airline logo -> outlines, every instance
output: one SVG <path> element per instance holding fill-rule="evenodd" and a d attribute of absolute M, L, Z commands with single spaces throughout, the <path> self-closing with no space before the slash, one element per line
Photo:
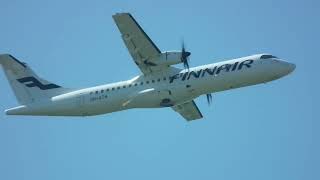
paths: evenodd
<path fill-rule="evenodd" d="M 27 86 L 28 87 L 37 87 L 42 90 L 46 90 L 58 88 L 62 87 L 55 84 L 43 84 L 38 80 L 34 77 L 25 77 L 23 78 L 17 79 L 17 81 Z"/>
<path fill-rule="evenodd" d="M 179 79 L 183 81 L 188 80 L 192 77 L 196 78 L 197 79 L 206 75 L 204 74 L 208 74 L 212 76 L 217 75 L 221 72 L 223 71 L 228 72 L 241 70 L 243 67 L 250 68 L 251 68 L 252 64 L 253 64 L 254 60 L 249 59 L 242 62 L 236 62 L 233 64 L 224 64 L 218 67 L 219 66 L 216 66 L 213 68 L 202 69 L 198 71 L 193 71 L 182 73 L 176 74 L 173 76 L 171 76 L 169 77 L 170 81 L 168 82 L 173 83 L 173 82 L 175 79 Z"/>

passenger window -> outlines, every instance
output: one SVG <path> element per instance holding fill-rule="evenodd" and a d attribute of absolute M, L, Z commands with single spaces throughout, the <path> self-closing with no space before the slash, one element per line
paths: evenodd
<path fill-rule="evenodd" d="M 160 78 L 159 77 L 158 82 L 160 82 Z"/>
<path fill-rule="evenodd" d="M 97 94 L 98 94 L 98 91 L 94 92 Z"/>
<path fill-rule="evenodd" d="M 163 80 L 166 81 L 166 77 L 164 77 Z"/>
<path fill-rule="evenodd" d="M 149 84 L 149 81 L 146 81 L 147 84 Z"/>
<path fill-rule="evenodd" d="M 152 83 L 155 83 L 155 80 L 152 80 Z"/>
<path fill-rule="evenodd" d="M 116 89 L 113 87 L 112 90 L 113 91 Z"/>
<path fill-rule="evenodd" d="M 104 90 L 101 90 L 101 93 L 104 93 Z"/>
<path fill-rule="evenodd" d="M 140 85 L 143 85 L 143 82 L 141 82 Z"/>
<path fill-rule="evenodd" d="M 124 85 L 123 88 L 126 88 L 126 85 Z"/>
<path fill-rule="evenodd" d="M 139 84 L 135 83 L 134 86 L 137 86 Z"/>
<path fill-rule="evenodd" d="M 133 86 L 131 85 L 133 84 L 129 84 L 129 87 Z"/>
<path fill-rule="evenodd" d="M 117 89 L 120 89 L 120 87 L 117 87 Z"/>

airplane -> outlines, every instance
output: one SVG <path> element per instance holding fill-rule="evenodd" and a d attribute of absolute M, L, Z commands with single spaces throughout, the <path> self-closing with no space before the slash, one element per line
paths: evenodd
<path fill-rule="evenodd" d="M 295 65 L 270 54 L 258 54 L 226 61 L 189 68 L 189 56 L 192 54 L 186 50 L 183 42 L 181 50 L 177 51 L 161 51 L 153 42 L 133 17 L 130 13 L 116 13 L 113 18 L 121 34 L 121 36 L 134 62 L 143 73 L 131 79 L 119 82 L 92 87 L 79 89 L 66 88 L 50 82 L 36 75 L 26 63 L 20 61 L 8 53 L 0 55 L 0 62 L 11 87 L 20 105 L 16 107 L 5 110 L 6 115 L 58 116 L 91 116 L 109 113 L 135 108 L 160 108 L 169 107 L 181 115 L 185 120 L 189 121 L 204 118 L 194 100 L 201 95 L 206 95 L 208 103 L 212 103 L 212 93 L 248 86 L 264 83 L 275 80 L 287 75 L 295 70 Z M 174 67 L 178 64 L 183 64 L 184 68 Z"/>

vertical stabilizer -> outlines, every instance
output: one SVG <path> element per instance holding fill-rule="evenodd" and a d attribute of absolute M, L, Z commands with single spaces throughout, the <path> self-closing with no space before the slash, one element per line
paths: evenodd
<path fill-rule="evenodd" d="M 0 63 L 2 66 L 6 75 L 10 85 L 17 99 L 20 104 L 29 104 L 38 101 L 48 99 L 54 96 L 71 91 L 70 89 L 64 88 L 60 86 L 43 79 L 39 77 L 29 68 L 27 64 L 18 60 L 11 55 L 7 54 L 2 54 L 0 57 Z"/>

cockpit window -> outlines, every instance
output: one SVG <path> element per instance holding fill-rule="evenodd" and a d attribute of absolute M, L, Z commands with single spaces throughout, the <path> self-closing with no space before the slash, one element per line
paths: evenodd
<path fill-rule="evenodd" d="M 270 55 L 263 55 L 259 58 L 262 59 L 264 59 L 277 58 L 276 56 Z"/>

